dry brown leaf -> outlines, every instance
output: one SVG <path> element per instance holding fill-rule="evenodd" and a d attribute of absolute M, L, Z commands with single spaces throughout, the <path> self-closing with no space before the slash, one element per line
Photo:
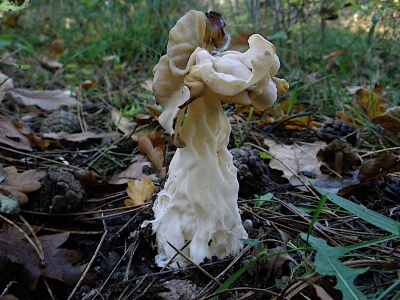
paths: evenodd
<path fill-rule="evenodd" d="M 77 170 L 74 175 L 75 175 L 75 178 L 83 185 L 103 185 L 101 186 L 107 185 L 109 184 L 107 180 L 100 176 L 90 171 L 82 170 Z"/>
<path fill-rule="evenodd" d="M 15 99 L 22 102 L 22 104 L 27 105 L 36 105 L 45 110 L 55 110 L 63 106 L 75 106 L 80 103 L 76 99 L 71 97 L 67 95 L 67 93 L 61 90 L 36 91 L 27 89 L 20 88 L 16 89 L 17 88 L 8 90 L 8 93 Z"/>
<path fill-rule="evenodd" d="M 388 154 L 390 155 L 385 155 L 379 158 L 371 159 L 363 162 L 361 166 L 360 171 L 358 175 L 359 184 L 351 185 L 341 189 L 339 192 L 339 195 L 344 195 L 348 193 L 353 190 L 361 184 L 365 182 L 385 176 L 390 173 L 400 172 L 400 157 L 392 154 Z"/>
<path fill-rule="evenodd" d="M 0 260 L 2 263 L 0 266 L 0 272 L 2 272 L 1 268 L 5 268 L 9 264 L 17 265 L 22 268 L 13 268 L 19 273 L 20 279 L 24 281 L 29 290 L 35 290 L 40 276 L 55 279 L 61 281 L 70 286 L 75 284 L 79 279 L 87 265 L 73 266 L 82 259 L 83 254 L 74 250 L 61 249 L 60 246 L 66 242 L 69 236 L 69 232 L 51 235 L 39 236 L 38 238 L 43 250 L 44 258 L 44 262 L 42 262 L 37 253 L 21 232 L 13 226 L 5 223 L 0 232 Z M 26 232 L 28 232 L 24 226 L 22 229 Z"/>
<path fill-rule="evenodd" d="M 272 268 L 274 269 L 274 277 L 277 278 L 281 278 L 282 276 L 283 269 L 282 268 L 286 261 L 291 261 L 296 265 L 298 264 L 289 254 L 285 253 L 275 256 L 271 257 L 262 262 L 262 267 L 268 270 Z M 284 251 L 283 247 L 278 246 L 278 247 L 270 249 L 268 249 L 267 254 L 272 254 Z"/>
<path fill-rule="evenodd" d="M 345 113 L 341 111 L 337 111 L 336 110 L 335 115 L 338 117 L 342 120 L 352 125 L 353 125 L 349 116 Z"/>
<path fill-rule="evenodd" d="M 109 139 L 114 140 L 118 138 L 119 134 L 114 132 L 108 133 L 107 132 L 103 133 L 86 132 L 70 134 L 63 132 L 56 133 L 54 132 L 49 132 L 51 133 L 46 133 L 42 134 L 43 137 L 53 139 L 59 140 L 64 139 L 68 141 L 75 142 L 81 142 L 90 139 Z"/>
<path fill-rule="evenodd" d="M 146 79 L 142 84 L 141 82 L 141 87 L 147 91 L 152 92 L 153 92 L 152 85 L 152 83 L 153 79 Z"/>
<path fill-rule="evenodd" d="M 13 79 L 9 76 L 0 72 L 0 104 L 6 94 L 6 91 L 10 89 L 14 88 Z"/>
<path fill-rule="evenodd" d="M 121 185 L 121 184 L 125 184 L 131 179 L 139 179 L 144 173 L 144 169 L 149 169 L 151 168 L 151 164 L 147 158 L 142 155 L 136 155 L 129 166 L 126 170 L 114 176 L 112 180 L 110 180 L 110 184 Z"/>
<path fill-rule="evenodd" d="M 152 163 L 156 169 L 158 174 L 160 173 L 164 166 L 165 149 L 164 148 L 165 140 L 164 136 L 161 135 L 156 132 L 153 132 L 147 136 L 143 136 L 139 137 L 138 141 L 138 145 L 141 150 L 147 155 Z"/>
<path fill-rule="evenodd" d="M 115 126 L 117 127 L 119 131 L 123 132 L 125 135 L 129 135 L 133 133 L 138 124 L 132 121 L 128 118 L 123 116 L 121 112 L 115 109 L 113 109 L 111 113 L 111 117 L 113 121 Z"/>
<path fill-rule="evenodd" d="M 5 294 L 7 295 L 0 296 L 0 300 L 19 300 L 18 298 L 11 294 Z"/>
<path fill-rule="evenodd" d="M 27 151 L 32 151 L 31 144 L 32 144 L 29 138 L 22 134 L 16 126 L 4 119 L 0 117 L 0 143 L 4 144 L 16 149 Z"/>
<path fill-rule="evenodd" d="M 371 91 L 369 86 L 349 88 L 350 93 L 355 93 L 356 97 L 354 100 L 354 105 L 363 113 L 371 118 L 382 115 L 386 110 L 382 105 L 384 104 L 386 96 L 383 86 L 379 84 L 374 84 L 372 91 Z"/>
<path fill-rule="evenodd" d="M 4 169 L 6 174 L 6 178 L 0 183 L 0 190 L 5 190 L 9 192 L 17 199 L 20 206 L 28 202 L 28 198 L 25 193 L 33 192 L 41 188 L 43 184 L 39 181 L 45 177 L 46 173 L 34 170 L 30 170 L 20 173 L 19 174 L 15 167 L 6 167 Z"/>
<path fill-rule="evenodd" d="M 45 68 L 51 70 L 57 70 L 59 69 L 64 65 L 58 61 L 58 60 L 64 51 L 62 44 L 64 41 L 61 39 L 57 39 L 51 42 L 51 44 L 47 51 L 40 54 L 39 54 L 38 58 L 41 65 Z"/>
<path fill-rule="evenodd" d="M 57 70 L 59 69 L 64 65 L 58 61 L 56 60 L 58 59 L 53 58 L 49 55 L 46 53 L 40 53 L 38 57 L 40 63 L 45 69 L 52 70 Z"/>
<path fill-rule="evenodd" d="M 130 199 L 125 200 L 124 203 L 127 206 L 136 206 L 144 204 L 146 200 L 150 199 L 151 195 L 156 191 L 156 188 L 149 177 L 143 174 L 140 180 L 128 180 L 128 187 L 126 191 Z"/>
<path fill-rule="evenodd" d="M 313 286 L 319 299 L 324 300 L 333 300 L 333 299 L 325 290 L 325 289 L 318 285 L 314 283 Z"/>
<path fill-rule="evenodd" d="M 93 88 L 91 87 L 97 86 L 98 82 L 94 79 L 90 79 L 92 80 L 87 80 L 83 81 L 80 85 L 81 88 L 87 90 Z"/>
<path fill-rule="evenodd" d="M 283 173 L 282 177 L 287 178 L 290 183 L 295 187 L 301 190 L 306 190 L 303 183 L 307 185 L 310 183 L 330 193 L 336 194 L 340 189 L 354 183 L 358 183 L 357 178 L 339 178 L 333 177 L 327 174 L 323 174 L 320 169 L 322 163 L 318 161 L 317 154 L 321 149 L 326 148 L 326 143 L 321 141 L 314 142 L 313 144 L 307 144 L 281 145 L 270 139 L 267 139 L 263 142 L 270 147 L 269 151 L 275 158 L 272 159 L 269 166 L 274 169 L 281 170 Z"/>
<path fill-rule="evenodd" d="M 17 127 L 21 133 L 28 137 L 32 142 L 34 144 L 42 150 L 44 151 L 46 147 L 47 147 L 50 145 L 50 141 L 37 136 L 29 127 L 24 124 L 20 122 L 13 122 L 13 125 Z"/>
<path fill-rule="evenodd" d="M 379 116 L 372 119 L 372 123 L 378 124 L 385 128 L 385 129 L 396 133 L 400 133 L 400 106 L 396 106 L 386 111 L 386 112 Z"/>
<path fill-rule="evenodd" d="M 265 139 L 263 143 L 269 147 L 269 152 L 275 157 L 270 162 L 270 167 L 274 169 L 281 170 L 283 173 L 282 177 L 287 179 L 294 186 L 303 184 L 294 176 L 293 172 L 301 178 L 307 183 L 311 179 L 303 174 L 312 174 L 312 177 L 318 178 L 322 173 L 320 169 L 322 163 L 317 160 L 316 156 L 319 150 L 326 147 L 326 143 L 321 141 L 314 142 L 313 144 L 293 145 L 281 145 L 271 139 Z"/>

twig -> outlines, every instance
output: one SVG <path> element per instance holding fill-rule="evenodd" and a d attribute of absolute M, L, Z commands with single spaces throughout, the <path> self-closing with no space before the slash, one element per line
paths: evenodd
<path fill-rule="evenodd" d="M 230 262 L 230 264 L 219 274 L 214 278 L 218 280 L 221 277 L 237 262 L 251 247 L 252 246 L 248 245 Z M 208 287 L 211 291 L 212 287 L 210 289 L 209 286 L 215 281 L 213 281 L 209 283 L 198 293 L 196 299 L 198 299 L 204 295 L 207 288 L 208 290 Z"/>
<path fill-rule="evenodd" d="M 46 278 L 44 276 L 43 279 L 46 286 L 47 292 L 48 290 L 49 295 L 52 300 L 56 300 L 56 298 L 55 298 L 49 285 Z"/>
<path fill-rule="evenodd" d="M 39 250 L 41 254 L 41 256 L 39 256 L 43 262 L 45 260 L 44 253 L 43 249 L 39 240 L 35 232 L 29 223 L 20 215 L 18 215 L 19 217 L 25 225 L 30 231 L 35 240 Z"/>
<path fill-rule="evenodd" d="M 68 300 L 72 299 L 72 298 L 78 289 L 80 285 L 86 276 L 90 269 L 94 261 L 97 256 L 104 241 L 106 236 L 107 236 L 108 231 L 105 231 L 95 251 L 95 252 L 86 268 L 73 290 L 67 299 Z"/>
<path fill-rule="evenodd" d="M 39 250 L 31 238 L 18 226 L 13 222 L 7 218 L 0 214 L 0 218 L 2 219 L 9 224 L 15 227 L 16 229 L 22 233 L 27 240 L 32 246 L 38 255 L 38 256 L 43 262 L 43 259 Z"/>
<path fill-rule="evenodd" d="M 210 274 L 207 271 L 197 264 L 181 251 L 178 249 L 168 241 L 167 240 L 168 245 L 173 248 L 173 249 L 187 260 L 198 268 L 201 272 L 212 280 L 220 286 L 222 285 L 219 281 Z"/>

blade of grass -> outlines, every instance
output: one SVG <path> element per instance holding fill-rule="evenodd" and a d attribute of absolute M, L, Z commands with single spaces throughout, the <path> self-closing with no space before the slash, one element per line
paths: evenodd
<path fill-rule="evenodd" d="M 360 218 L 378 227 L 395 235 L 400 236 L 400 223 L 394 220 L 380 214 L 367 208 L 354 203 L 341 197 L 331 193 L 327 193 L 323 190 L 313 186 L 316 191 L 322 195 L 326 195 L 329 200 L 347 210 L 355 215 Z"/>
<path fill-rule="evenodd" d="M 322 211 L 323 209 L 323 207 L 327 199 L 327 195 L 322 195 L 322 197 L 321 197 L 315 212 L 313 216 L 312 220 L 308 229 L 307 236 L 307 243 L 313 227 L 315 223 L 316 222 L 318 217 Z"/>

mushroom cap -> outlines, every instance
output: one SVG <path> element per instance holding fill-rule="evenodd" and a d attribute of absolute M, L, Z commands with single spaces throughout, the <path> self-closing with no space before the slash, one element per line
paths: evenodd
<path fill-rule="evenodd" d="M 203 96 L 206 88 L 211 89 L 222 102 L 235 104 L 241 107 L 252 106 L 260 110 L 271 107 L 289 87 L 285 80 L 274 77 L 280 66 L 279 58 L 275 53 L 275 46 L 260 35 L 256 34 L 249 37 L 249 49 L 243 53 L 236 51 L 229 51 L 213 56 L 205 49 L 198 47 L 191 53 L 186 69 L 186 73 L 182 78 L 179 70 L 179 76 L 174 76 L 176 69 L 167 56 L 163 56 L 157 66 L 153 83 L 156 99 L 164 109 L 159 119 L 161 125 L 171 134 L 176 134 L 175 130 L 180 128 L 179 120 L 183 119 L 184 109 L 191 101 Z"/>

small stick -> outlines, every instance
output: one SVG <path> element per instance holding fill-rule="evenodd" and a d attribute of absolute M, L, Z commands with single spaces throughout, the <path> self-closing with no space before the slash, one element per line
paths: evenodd
<path fill-rule="evenodd" d="M 103 243 L 108 232 L 106 229 L 96 249 L 94 254 L 85 270 L 81 276 L 75 287 L 67 299 L 68 300 L 72 299 L 72 298 L 78 289 L 80 285 L 86 276 L 90 269 L 94 261 L 98 254 Z"/>

